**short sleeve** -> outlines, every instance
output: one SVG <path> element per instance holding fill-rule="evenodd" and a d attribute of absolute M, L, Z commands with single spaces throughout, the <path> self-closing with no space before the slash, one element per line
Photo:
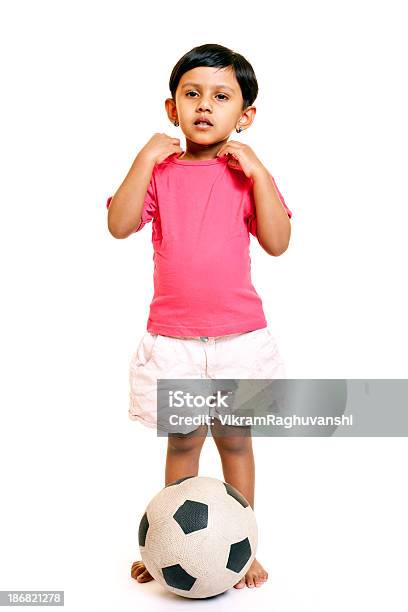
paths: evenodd
<path fill-rule="evenodd" d="M 144 203 L 143 207 L 140 221 L 137 227 L 133 231 L 132 233 L 138 232 L 149 222 L 156 217 L 157 213 L 157 202 L 155 184 L 155 174 L 154 170 L 153 170 L 151 179 L 145 195 Z M 109 208 L 113 195 L 107 198 L 106 207 Z"/>
<path fill-rule="evenodd" d="M 251 185 L 250 194 L 250 209 L 249 214 L 247 218 L 247 223 L 249 232 L 256 237 L 257 235 L 256 213 L 255 202 L 254 202 L 252 186 Z M 270 172 L 269 174 L 278 193 L 280 200 L 286 211 L 289 218 L 293 217 L 292 216 L 292 212 L 287 206 L 283 196 L 280 191 L 273 176 Z"/>

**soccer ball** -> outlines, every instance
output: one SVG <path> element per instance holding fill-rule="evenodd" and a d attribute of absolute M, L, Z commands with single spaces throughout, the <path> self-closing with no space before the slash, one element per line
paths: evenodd
<path fill-rule="evenodd" d="M 172 483 L 163 488 L 149 503 L 139 525 L 139 545 L 142 559 L 147 569 L 154 579 L 174 593 L 189 598 L 204 598 L 219 594 L 234 586 L 247 571 L 255 557 L 258 537 L 255 515 L 247 500 L 231 485 L 215 478 L 188 476 Z"/>

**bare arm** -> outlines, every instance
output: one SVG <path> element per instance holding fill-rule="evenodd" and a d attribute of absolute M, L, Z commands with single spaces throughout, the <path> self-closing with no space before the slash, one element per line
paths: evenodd
<path fill-rule="evenodd" d="M 148 188 L 155 163 L 150 156 L 145 156 L 141 151 L 136 157 L 127 175 L 111 200 L 108 211 L 108 227 L 110 234 L 116 238 L 127 238 L 139 224 L 143 207 L 145 196 Z"/>
<path fill-rule="evenodd" d="M 136 157 L 127 175 L 111 200 L 108 211 L 108 230 L 116 238 L 127 238 L 135 229 L 139 225 L 145 198 L 155 164 L 160 163 L 170 155 L 176 152 L 181 152 L 180 140 L 169 136 L 163 133 L 156 133 L 140 151 Z"/>
<path fill-rule="evenodd" d="M 273 177 L 248 145 L 234 141 L 228 141 L 218 150 L 217 156 L 228 154 L 232 157 L 227 161 L 231 168 L 240 168 L 246 176 L 252 178 L 253 183 L 252 187 L 256 213 L 256 232 L 258 241 L 262 248 L 270 255 L 279 256 L 288 248 L 291 232 L 291 225 L 289 219 L 291 212 L 281 200 Z"/>
<path fill-rule="evenodd" d="M 254 176 L 253 193 L 256 207 L 257 229 L 257 237 L 260 244 L 269 255 L 280 256 L 287 248 L 289 243 L 291 232 L 291 225 L 286 211 L 281 202 L 277 191 L 270 176 L 268 171 L 264 168 L 256 172 Z"/>

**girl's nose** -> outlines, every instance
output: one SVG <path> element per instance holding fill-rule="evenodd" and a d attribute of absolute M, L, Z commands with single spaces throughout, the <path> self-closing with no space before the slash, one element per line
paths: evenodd
<path fill-rule="evenodd" d="M 208 102 L 203 99 L 200 102 L 200 104 L 197 110 L 200 111 L 208 110 L 212 110 L 211 107 L 211 106 Z"/>

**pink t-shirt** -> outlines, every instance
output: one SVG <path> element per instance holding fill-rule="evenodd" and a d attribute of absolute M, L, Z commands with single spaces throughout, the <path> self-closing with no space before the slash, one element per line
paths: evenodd
<path fill-rule="evenodd" d="M 260 299 L 251 281 L 250 233 L 256 236 L 256 212 L 252 189 L 253 182 L 239 169 L 231 169 L 227 163 L 227 156 L 201 161 L 177 159 L 181 153 L 175 153 L 155 165 L 145 199 L 140 222 L 133 232 L 141 230 L 147 222 L 152 221 L 152 241 L 154 252 L 154 292 L 146 328 L 152 333 L 176 336 L 218 336 L 251 331 L 268 326 Z M 293 216 L 271 176 L 289 218 Z M 112 197 L 105 203 L 108 208 Z"/>

